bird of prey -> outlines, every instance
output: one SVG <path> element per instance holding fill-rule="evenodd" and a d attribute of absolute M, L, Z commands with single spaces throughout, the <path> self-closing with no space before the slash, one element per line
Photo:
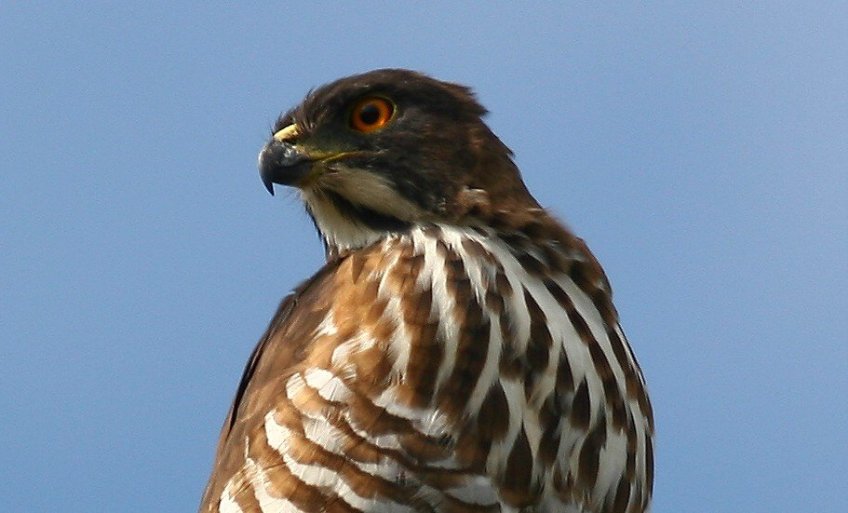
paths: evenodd
<path fill-rule="evenodd" d="M 421 512 L 470 513 L 643 512 L 649 509 L 653 478 L 653 419 L 642 372 L 620 326 L 607 277 L 585 244 L 539 205 L 526 188 L 510 151 L 481 119 L 486 112 L 468 88 L 407 70 L 384 69 L 344 78 L 310 92 L 301 104 L 280 117 L 259 157 L 260 176 L 272 195 L 274 183 L 297 188 L 326 248 L 326 264 L 283 301 L 249 359 L 221 434 L 214 465 L 199 511 L 204 513 Z"/>

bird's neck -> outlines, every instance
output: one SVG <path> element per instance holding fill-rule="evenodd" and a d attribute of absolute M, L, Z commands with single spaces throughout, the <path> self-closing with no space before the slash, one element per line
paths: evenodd
<path fill-rule="evenodd" d="M 401 220 L 349 202 L 342 197 L 325 191 L 303 191 L 302 196 L 308 213 L 312 219 L 322 239 L 329 260 L 356 250 L 370 246 L 381 240 L 411 228 L 411 224 Z"/>

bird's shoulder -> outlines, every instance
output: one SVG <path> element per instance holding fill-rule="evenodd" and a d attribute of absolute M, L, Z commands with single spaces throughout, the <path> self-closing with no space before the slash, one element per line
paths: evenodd
<path fill-rule="evenodd" d="M 283 383 L 302 359 L 317 327 L 328 310 L 333 296 L 331 290 L 341 259 L 335 259 L 328 262 L 312 276 L 303 282 L 282 299 L 267 328 L 253 349 L 243 370 L 232 404 L 222 427 L 217 447 L 213 473 L 206 488 L 203 504 L 207 505 L 220 494 L 227 480 L 243 465 L 245 446 L 251 431 L 261 424 L 265 412 L 276 394 L 274 390 Z"/>

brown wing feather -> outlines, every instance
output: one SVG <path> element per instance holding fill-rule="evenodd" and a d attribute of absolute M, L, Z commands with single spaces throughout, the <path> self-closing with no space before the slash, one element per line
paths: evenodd
<path fill-rule="evenodd" d="M 303 283 L 282 301 L 265 332 L 254 349 L 245 367 L 233 402 L 221 431 L 212 472 L 203 496 L 199 512 L 213 511 L 226 483 L 244 464 L 245 437 L 247 433 L 263 422 L 264 416 L 270 408 L 289 374 L 286 370 L 292 368 L 303 359 L 303 350 L 310 341 L 315 329 L 325 316 L 330 304 L 330 293 L 333 289 L 333 273 L 338 267 L 339 260 L 328 263 L 311 278 Z"/>

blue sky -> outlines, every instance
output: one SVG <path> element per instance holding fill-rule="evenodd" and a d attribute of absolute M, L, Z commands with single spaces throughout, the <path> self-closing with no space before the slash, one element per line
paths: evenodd
<path fill-rule="evenodd" d="M 208 475 L 217 434 L 246 359 L 282 296 L 321 265 L 322 248 L 294 193 L 269 196 L 257 177 L 256 156 L 278 114 L 300 100 L 308 89 L 338 77 L 379 67 L 407 67 L 473 86 L 490 111 L 489 124 L 512 149 L 532 192 L 587 240 L 608 271 L 623 323 L 649 381 L 658 425 L 654 512 L 847 511 L 848 498 L 848 5 L 838 2 L 691 5 L 687 3 L 626 2 L 608 6 L 550 3 L 519 7 L 505 2 L 458 6 L 451 2 L 347 4 L 282 2 L 230 5 L 214 2 L 154 3 L 5 2 L 0 8 L 0 417 L 0 496 L 7 511 L 194 511 Z"/>

